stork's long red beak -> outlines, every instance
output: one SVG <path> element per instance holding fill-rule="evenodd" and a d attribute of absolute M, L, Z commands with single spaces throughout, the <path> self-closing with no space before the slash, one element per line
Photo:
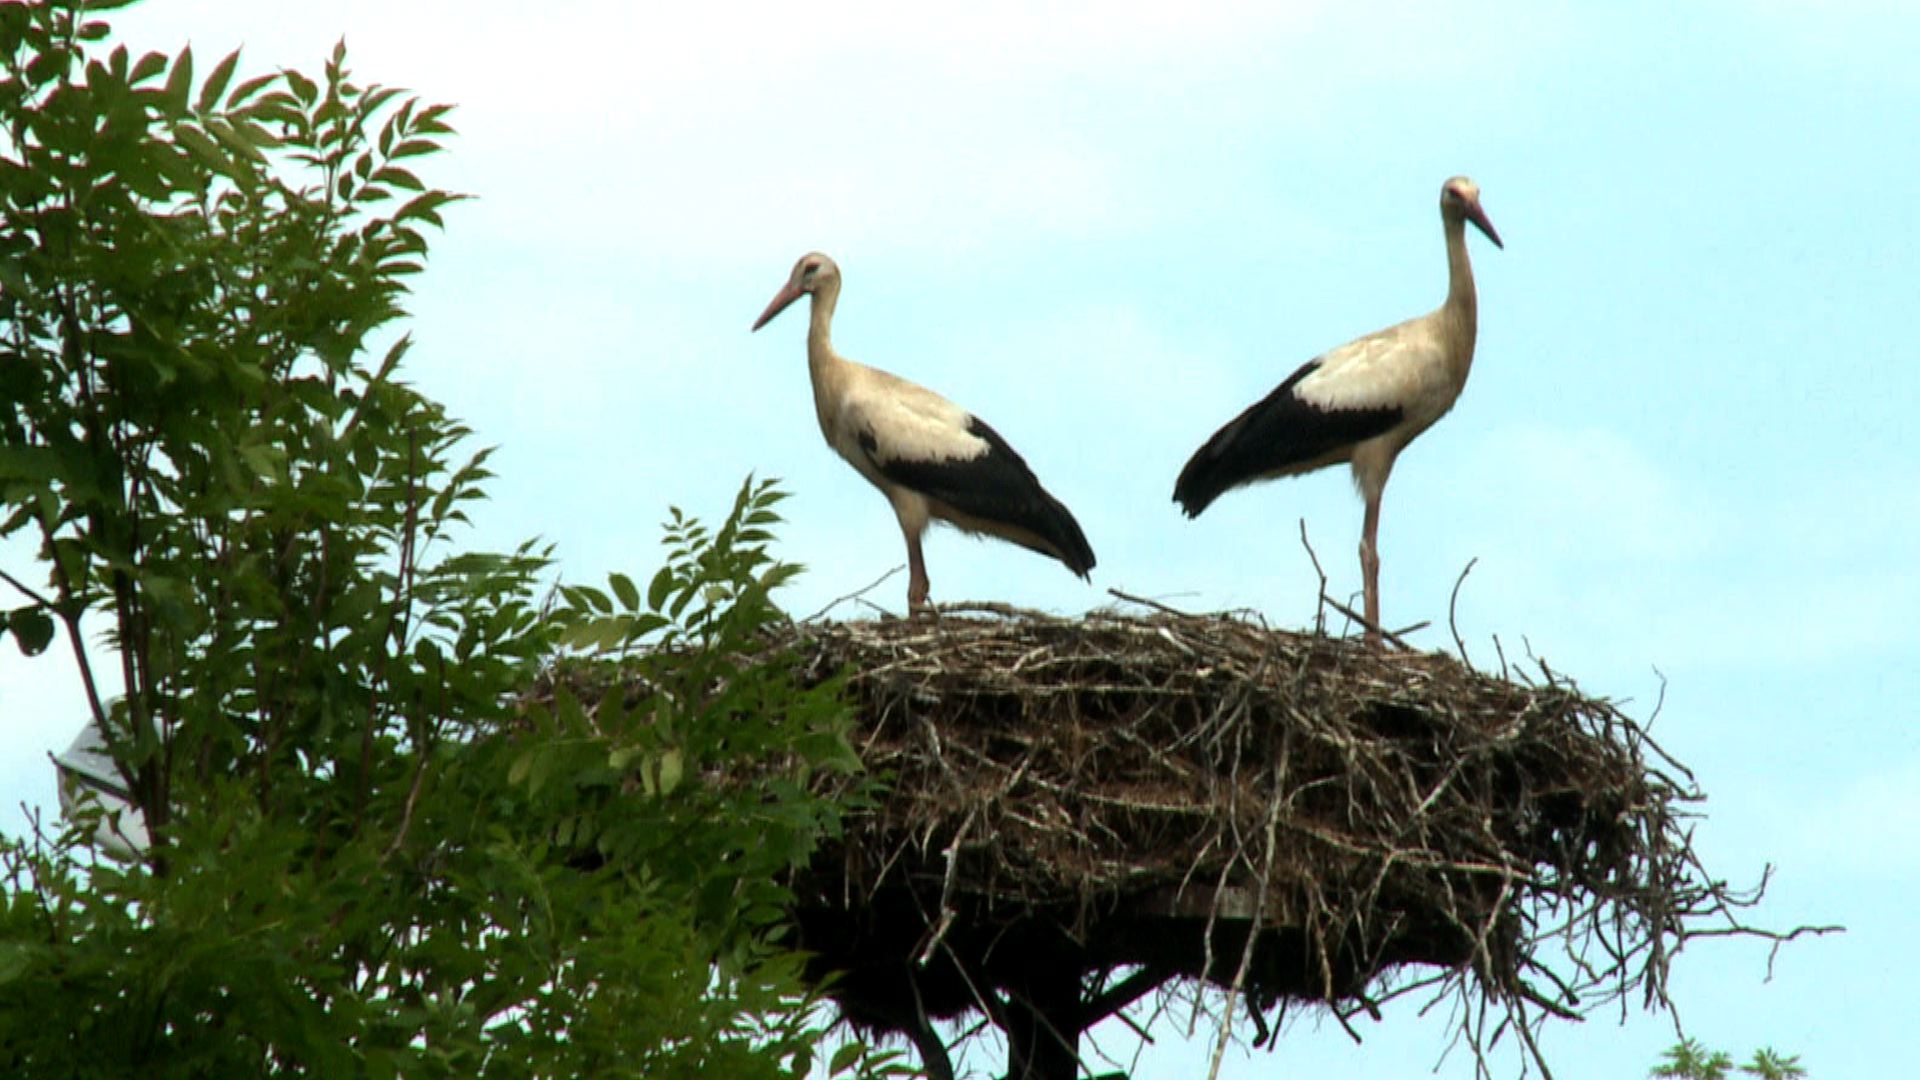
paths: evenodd
<path fill-rule="evenodd" d="M 1476 200 L 1467 202 L 1465 213 L 1466 218 L 1470 221 L 1492 242 L 1499 248 L 1503 250 L 1504 246 L 1493 225 L 1478 202 Z"/>
<path fill-rule="evenodd" d="M 750 332 L 757 331 L 802 295 L 804 291 L 795 282 L 789 281 L 774 297 L 752 326 Z"/>

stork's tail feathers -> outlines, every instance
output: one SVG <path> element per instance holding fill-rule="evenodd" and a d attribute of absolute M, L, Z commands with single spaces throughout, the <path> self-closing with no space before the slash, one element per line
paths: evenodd
<path fill-rule="evenodd" d="M 995 430 L 976 417 L 968 417 L 968 432 L 988 444 L 985 453 L 961 459 L 889 459 L 876 455 L 875 448 L 862 441 L 877 469 L 890 481 L 934 501 L 935 515 L 968 532 L 999 537 L 1058 560 L 1083 579 L 1096 564 L 1095 556 L 1077 521 L 1065 506 L 1044 489 L 1027 464 Z"/>
<path fill-rule="evenodd" d="M 1260 406 L 1255 406 L 1216 432 L 1195 452 L 1182 469 L 1174 487 L 1173 499 L 1180 504 L 1187 517 L 1196 518 L 1222 494 L 1256 479 L 1265 463 L 1260 439 L 1250 437 L 1249 430 Z"/>
<path fill-rule="evenodd" d="M 1064 505 L 1049 495 L 1046 499 L 1046 510 L 1035 524 L 1041 526 L 1036 532 L 1053 549 L 1045 553 L 1057 559 L 1082 579 L 1089 579 L 1089 572 L 1096 566 L 1096 557 L 1077 521 Z"/>
<path fill-rule="evenodd" d="M 1179 504 L 1187 517 L 1196 518 L 1216 499 L 1235 483 L 1221 467 L 1222 459 L 1215 444 L 1218 440 L 1216 435 L 1216 439 L 1201 447 L 1187 463 L 1177 480 L 1172 499 Z"/>
<path fill-rule="evenodd" d="M 1173 497 L 1189 518 L 1196 518 L 1217 498 L 1232 488 L 1254 481 L 1264 469 L 1277 463 L 1272 460 L 1286 439 L 1285 414 L 1293 411 L 1292 386 L 1311 368 L 1311 364 L 1297 372 L 1263 400 L 1248 408 L 1214 433 L 1187 461 L 1176 482 Z"/>

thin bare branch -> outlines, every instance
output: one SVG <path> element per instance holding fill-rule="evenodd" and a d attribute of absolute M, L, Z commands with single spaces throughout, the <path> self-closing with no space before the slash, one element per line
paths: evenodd
<path fill-rule="evenodd" d="M 0 569 L 0 580 L 11 586 L 39 606 L 52 610 L 54 605 L 47 598 L 6 571 Z"/>
<path fill-rule="evenodd" d="M 1457 603 L 1461 589 L 1467 577 L 1477 563 L 1479 557 L 1475 556 L 1464 566 L 1451 591 L 1448 609 L 1449 628 L 1462 662 L 1471 668 L 1473 665 L 1457 625 Z"/>

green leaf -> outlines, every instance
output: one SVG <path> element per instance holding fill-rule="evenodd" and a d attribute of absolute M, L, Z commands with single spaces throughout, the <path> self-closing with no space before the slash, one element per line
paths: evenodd
<path fill-rule="evenodd" d="M 255 443 L 241 446 L 238 450 L 238 454 L 257 478 L 270 482 L 279 480 L 283 475 L 286 457 L 286 449 L 274 445 Z"/>
<path fill-rule="evenodd" d="M 415 192 L 425 191 L 425 185 L 412 173 L 405 169 L 389 165 L 377 169 L 371 176 L 371 181 L 378 184 L 385 184 Z"/>
<path fill-rule="evenodd" d="M 438 143 L 429 139 L 410 138 L 401 141 L 393 146 L 386 156 L 391 160 L 397 160 L 436 153 L 442 148 Z"/>
<path fill-rule="evenodd" d="M 419 220 L 425 221 L 437 227 L 444 227 L 444 222 L 439 212 L 440 208 L 464 198 L 437 191 L 429 191 L 419 195 L 402 205 L 393 215 L 396 221 Z"/>
<path fill-rule="evenodd" d="M 0 287 L 17 299 L 31 296 L 35 291 L 24 274 L 18 261 L 0 253 Z"/>
<path fill-rule="evenodd" d="M 163 92 L 163 96 L 173 114 L 177 115 L 186 112 L 193 75 L 193 60 L 190 46 L 185 46 L 175 59 Z"/>
<path fill-rule="evenodd" d="M 668 626 L 669 622 L 664 616 L 652 613 L 641 613 L 627 620 L 626 631 L 624 636 L 626 640 L 639 640 Z"/>
<path fill-rule="evenodd" d="M 611 573 L 608 578 L 613 594 L 625 610 L 632 612 L 638 609 L 640 602 L 640 597 L 637 589 L 631 578 L 621 573 Z"/>
<path fill-rule="evenodd" d="M 452 128 L 441 119 L 453 108 L 447 105 L 434 105 L 420 111 L 415 120 L 413 132 L 420 135 L 449 135 L 454 133 Z"/>
<path fill-rule="evenodd" d="M 249 158 L 257 162 L 264 162 L 265 158 L 261 151 L 250 138 L 237 132 L 231 124 L 219 117 L 210 117 L 205 122 L 206 130 L 218 139 L 220 144 L 244 157 Z"/>
<path fill-rule="evenodd" d="M 853 1068 L 860 1060 L 866 1050 L 864 1044 L 857 1042 L 851 1042 L 841 1046 L 830 1059 L 829 1075 L 837 1076 Z"/>
<path fill-rule="evenodd" d="M 223 173 L 230 167 L 229 157 L 216 141 L 198 128 L 190 124 L 179 124 L 173 130 L 174 139 L 203 164 Z"/>
<path fill-rule="evenodd" d="M 230 123 L 231 130 L 246 142 L 251 157 L 261 158 L 259 151 L 281 148 L 284 142 L 253 121 L 244 117 L 235 117 Z"/>
<path fill-rule="evenodd" d="M 55 622 L 43 607 L 35 606 L 15 610 L 8 615 L 7 622 L 8 627 L 14 635 L 20 651 L 27 656 L 37 656 L 46 650 L 55 633 Z"/>
<path fill-rule="evenodd" d="M 279 124 L 298 130 L 304 130 L 306 126 L 300 103 L 294 95 L 284 90 L 275 90 L 236 108 L 233 113 L 236 117 L 258 122 Z"/>
<path fill-rule="evenodd" d="M 18 979 L 29 970 L 32 965 L 33 947 L 23 943 L 0 941 L 0 986 L 4 986 Z"/>
<path fill-rule="evenodd" d="M 318 98 L 318 88 L 313 80 L 296 71 L 288 70 L 284 74 L 293 93 L 300 103 L 310 108 Z"/>
<path fill-rule="evenodd" d="M 659 794 L 663 796 L 669 795 L 679 786 L 684 774 L 684 757 L 682 752 L 676 749 L 665 752 L 659 760 L 658 773 Z"/>
<path fill-rule="evenodd" d="M 0 483 L 23 481 L 45 483 L 62 478 L 66 472 L 61 453 L 50 447 L 38 446 L 0 446 Z"/>
<path fill-rule="evenodd" d="M 154 50 L 143 55 L 133 66 L 128 81 L 130 86 L 137 86 L 166 70 L 169 58 L 164 54 Z"/>
<path fill-rule="evenodd" d="M 403 92 L 399 89 L 387 87 L 369 88 L 360 103 L 358 111 L 361 116 L 371 116 L 379 111 L 386 105 Z"/>
<path fill-rule="evenodd" d="M 222 60 L 208 77 L 203 85 L 196 104 L 197 111 L 204 113 L 214 109 L 228 86 L 240 56 L 240 50 L 236 49 Z"/>
<path fill-rule="evenodd" d="M 656 612 L 660 611 L 665 604 L 676 583 L 676 577 L 673 565 L 664 565 L 654 576 L 648 590 L 647 601 L 649 609 Z"/>
<path fill-rule="evenodd" d="M 261 90 L 282 78 L 278 73 L 258 76 L 244 81 L 234 89 L 227 99 L 226 105 L 229 110 L 236 109 L 250 100 Z"/>

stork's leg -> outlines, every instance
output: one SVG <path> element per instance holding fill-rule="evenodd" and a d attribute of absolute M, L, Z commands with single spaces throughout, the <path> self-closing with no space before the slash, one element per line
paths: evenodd
<path fill-rule="evenodd" d="M 928 601 L 930 585 L 925 568 L 920 533 L 908 529 L 905 533 L 908 555 L 910 577 L 908 591 L 908 605 L 910 614 L 922 613 L 932 610 Z"/>
<path fill-rule="evenodd" d="M 921 541 L 930 521 L 927 503 L 924 498 L 904 488 L 893 487 L 885 490 L 892 504 L 907 547 L 910 574 L 908 592 L 909 617 L 933 613 L 928 602 L 929 582 L 925 567 Z"/>
<path fill-rule="evenodd" d="M 1368 624 L 1365 633 L 1367 640 L 1377 644 L 1380 639 L 1379 630 L 1381 626 L 1379 604 L 1377 533 L 1381 500 L 1378 493 L 1367 495 L 1363 531 L 1359 552 L 1363 575 L 1365 617 Z"/>

